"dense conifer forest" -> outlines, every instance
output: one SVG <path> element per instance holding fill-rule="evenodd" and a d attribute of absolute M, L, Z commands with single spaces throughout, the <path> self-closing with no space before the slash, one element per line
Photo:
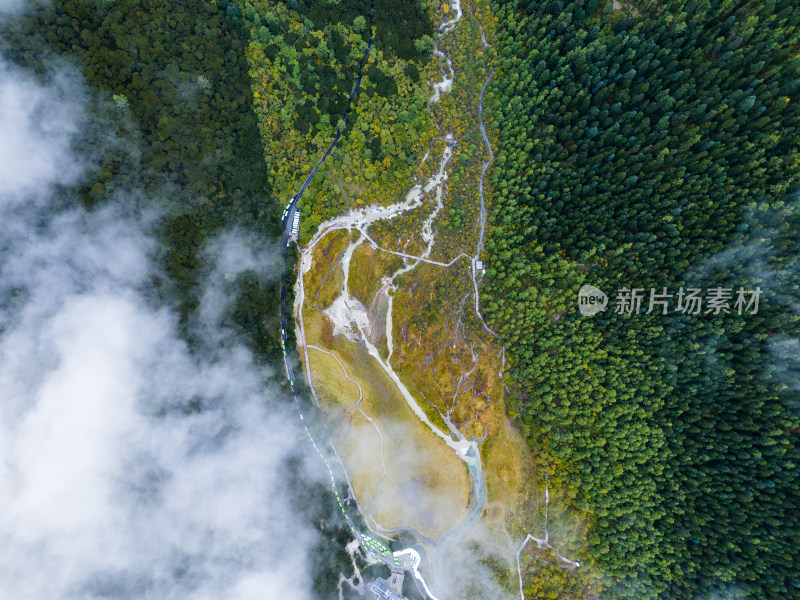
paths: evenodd
<path fill-rule="evenodd" d="M 491 107 L 498 142 L 487 292 L 484 307 L 513 357 L 511 413 L 577 512 L 589 520 L 586 551 L 611 598 L 788 598 L 800 595 L 800 519 L 800 434 L 797 347 L 800 270 L 798 266 L 798 139 L 800 120 L 800 14 L 794 2 L 780 0 L 628 2 L 496 1 L 500 66 Z M 701 311 L 676 311 L 680 288 L 731 290 L 725 311 L 703 303 Z M 609 295 L 608 310 L 588 318 L 578 313 L 578 289 L 591 283 Z M 734 310 L 738 288 L 762 291 L 758 312 Z M 643 289 L 642 306 L 617 310 L 618 289 Z M 673 295 L 667 315 L 659 305 L 648 314 L 650 289 Z"/>

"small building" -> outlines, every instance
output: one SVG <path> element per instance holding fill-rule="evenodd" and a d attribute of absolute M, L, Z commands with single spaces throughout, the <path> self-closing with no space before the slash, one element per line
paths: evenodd
<path fill-rule="evenodd" d="M 406 600 L 405 598 L 394 593 L 390 590 L 387 581 L 381 578 L 378 578 L 371 584 L 370 589 L 377 598 L 383 600 Z"/>
<path fill-rule="evenodd" d="M 475 261 L 475 271 L 477 274 L 481 274 L 485 272 L 483 261 L 479 260 Z"/>
<path fill-rule="evenodd" d="M 300 212 L 295 212 L 291 231 L 291 235 L 293 236 L 297 236 L 299 231 L 300 216 Z"/>

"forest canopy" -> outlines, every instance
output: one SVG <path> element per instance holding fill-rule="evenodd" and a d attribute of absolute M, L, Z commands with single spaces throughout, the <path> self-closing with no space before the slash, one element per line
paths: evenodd
<path fill-rule="evenodd" d="M 77 195 L 88 209 L 114 200 L 117 193 L 157 204 L 164 216 L 157 233 L 162 243 L 159 260 L 164 274 L 152 283 L 157 294 L 176 303 L 185 335 L 198 303 L 198 283 L 205 267 L 199 254 L 205 242 L 227 227 L 239 225 L 263 234 L 275 232 L 277 204 L 273 204 L 255 117 L 250 100 L 248 69 L 244 52 L 248 36 L 240 21 L 232 17 L 223 5 L 201 0 L 120 0 L 110 3 L 87 0 L 56 0 L 32 6 L 0 35 L 0 51 L 15 62 L 46 77 L 53 56 L 75 66 L 92 89 L 86 129 L 77 150 L 97 157 L 97 165 L 81 183 Z M 252 311 L 274 303 L 277 291 L 262 281 L 257 294 L 250 282 L 246 296 L 231 319 L 243 331 L 253 322 Z M 246 333 L 260 356 L 276 356 L 280 351 L 277 321 L 268 327 L 260 316 Z"/>
<path fill-rule="evenodd" d="M 584 553 L 604 597 L 637 600 L 746 597 L 782 600 L 800 595 L 800 390 L 798 386 L 800 173 L 800 12 L 791 0 L 494 0 L 498 68 L 485 100 L 495 152 L 482 310 L 510 354 L 508 409 L 535 452 L 550 484 L 588 524 Z M 45 78 L 52 55 L 76 66 L 92 90 L 79 150 L 95 152 L 97 160 L 75 195 L 89 211 L 124 193 L 159 204 L 157 274 L 151 282 L 155 298 L 175 303 L 187 342 L 197 310 L 205 244 L 224 229 L 237 226 L 271 236 L 279 228 L 276 214 L 339 130 L 341 141 L 303 197 L 301 240 L 320 223 L 348 207 L 400 197 L 435 132 L 427 80 L 445 73 L 432 52 L 436 0 L 55 0 L 37 3 L 0 33 L 1 55 Z M 277 286 L 247 272 L 231 283 L 237 297 L 225 317 L 263 361 L 280 356 Z M 670 291 L 689 288 L 762 290 L 759 311 L 647 312 L 647 303 L 626 313 L 613 310 L 617 292 L 624 287 Z M 451 185 L 460 196 L 440 224 L 441 241 L 459 242 L 476 200 L 461 179 L 482 140 L 473 125 L 459 141 Z M 610 309 L 588 318 L 577 311 L 578 290 L 587 283 L 609 294 Z M 564 599 L 577 583 L 560 575 L 528 586 Z M 318 589 L 334 589 L 336 571 L 324 564 Z M 483 78 L 489 49 L 472 61 Z M 458 101 L 443 99 L 438 110 L 459 111 Z M 456 77 L 478 79 L 456 60 Z M 433 309 L 418 318 L 435 319 Z"/>
<path fill-rule="evenodd" d="M 493 173 L 495 194 L 485 310 L 514 358 L 511 412 L 577 511 L 588 516 L 590 531 L 586 552 L 594 559 L 609 596 L 617 598 L 692 598 L 741 593 L 754 598 L 788 598 L 800 593 L 797 557 L 800 544 L 800 429 L 796 363 L 800 272 L 798 268 L 798 127 L 800 123 L 800 14 L 792 1 L 721 1 L 585 2 L 497 1 L 500 70 L 491 94 L 499 154 Z M 764 290 L 758 314 L 646 313 L 647 304 L 620 315 L 612 309 L 618 289 L 741 288 Z M 608 293 L 612 307 L 592 318 L 577 311 L 578 289 L 588 283 Z"/>
<path fill-rule="evenodd" d="M 420 1 L 401 2 L 342 2 L 338 3 L 271 0 L 245 0 L 242 10 L 243 22 L 251 37 L 245 53 L 250 67 L 253 106 L 259 123 L 267 170 L 274 190 L 288 198 L 301 184 L 339 131 L 341 139 L 302 198 L 302 239 L 321 222 L 369 196 L 373 203 L 400 192 L 410 177 L 421 148 L 420 140 L 433 125 L 425 107 L 429 88 L 421 75 L 429 65 L 433 39 L 432 20 Z"/>

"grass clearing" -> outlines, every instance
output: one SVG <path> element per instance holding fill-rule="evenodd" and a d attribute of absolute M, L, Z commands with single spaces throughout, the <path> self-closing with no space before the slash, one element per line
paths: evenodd
<path fill-rule="evenodd" d="M 310 347 L 309 352 L 309 360 L 313 375 L 315 388 L 321 403 L 328 414 L 330 429 L 333 433 L 335 444 L 346 459 L 361 454 L 380 456 L 380 438 L 377 432 L 364 418 L 355 405 L 359 397 L 358 386 L 347 380 L 335 357 Z M 360 502 L 365 506 L 372 502 L 378 491 L 378 483 L 382 474 L 381 460 L 370 460 L 359 461 L 360 465 L 357 472 L 349 469 L 355 490 Z"/>
<path fill-rule="evenodd" d="M 505 407 L 502 400 L 486 418 L 494 421 L 490 426 L 496 431 L 481 445 L 481 455 L 483 460 L 485 481 L 487 488 L 487 509 L 491 518 L 503 520 L 508 515 L 525 484 L 538 485 L 534 459 L 531 451 L 526 442 L 505 415 Z"/>
<path fill-rule="evenodd" d="M 314 307 L 325 308 L 330 305 L 339 294 L 341 289 L 344 275 L 340 261 L 341 256 L 349 243 L 350 237 L 346 230 L 329 232 L 312 250 L 313 268 L 304 275 L 304 285 L 307 303 Z M 318 265 L 326 265 L 326 268 L 319 268 Z"/>
<path fill-rule="evenodd" d="M 411 525 L 430 537 L 437 537 L 466 517 L 471 485 L 465 464 L 414 415 L 392 381 L 361 345 L 349 342 L 343 335 L 332 337 L 329 322 L 319 311 L 306 307 L 304 314 L 307 343 L 335 353 L 351 378 L 361 384 L 365 396 L 360 407 L 378 423 L 384 436 L 384 456 L 386 463 L 386 475 L 381 493 L 370 514 L 384 527 Z M 373 426 L 363 417 L 354 404 L 358 397 L 358 388 L 344 378 L 341 367 L 332 356 L 309 349 L 309 360 L 315 387 L 337 437 L 336 442 L 348 467 L 358 499 L 365 508 L 374 500 L 381 471 L 380 439 Z"/>
<path fill-rule="evenodd" d="M 423 263 L 397 279 L 393 302 L 392 367 L 435 425 L 444 432 L 448 429 L 433 404 L 441 411 L 452 410 L 452 417 L 462 431 L 481 437 L 486 430 L 489 438 L 480 446 L 487 489 L 487 512 L 498 529 L 507 524 L 514 532 L 543 525 L 541 507 L 543 496 L 531 450 L 506 417 L 500 368 L 500 347 L 483 331 L 475 315 L 472 280 L 467 259 L 444 268 Z M 335 353 L 347 371 L 364 389 L 363 410 L 377 421 L 385 437 L 386 481 L 371 513 L 384 527 L 408 523 L 432 537 L 452 526 L 466 514 L 470 484 L 466 465 L 416 418 L 390 378 L 360 344 L 349 342 L 343 335 L 335 336 L 329 320 L 316 309 L 326 308 L 338 295 L 343 279 L 339 259 L 350 238 L 346 232 L 333 232 L 315 248 L 313 269 L 305 275 L 307 298 L 317 297 L 304 308 L 307 341 Z M 474 252 L 479 201 L 477 191 L 482 164 L 488 156 L 480 132 L 476 117 L 478 94 L 489 69 L 493 51 L 482 47 L 475 3 L 466 2 L 464 23 L 441 41 L 452 55 L 460 77 L 455 89 L 431 107 L 442 131 L 452 132 L 459 141 L 449 165 L 444 207 L 433 228 L 437 238 L 431 256 L 446 263 L 461 252 Z M 310 369 L 329 418 L 345 422 L 333 428 L 344 438 L 339 444 L 363 507 L 369 505 L 376 492 L 375 466 L 380 464 L 379 438 L 374 428 L 352 404 L 359 395 L 332 357 L 309 350 Z M 385 317 L 386 297 L 375 299 L 383 278 L 400 268 L 403 260 L 362 243 L 353 252 L 348 278 L 349 292 L 370 311 L 372 343 L 386 356 Z M 424 250 L 419 230 L 434 206 L 430 197 L 418 209 L 370 225 L 370 235 L 382 246 L 418 255 Z M 431 145 L 430 159 L 417 165 L 417 181 L 423 183 L 437 170 L 446 141 L 437 138 Z M 355 181 L 340 180 L 339 185 L 354 207 L 359 199 L 378 202 L 354 187 Z M 491 13 L 482 4 L 480 14 L 491 23 Z M 486 35 L 492 40 L 492 27 L 487 27 Z"/>
<path fill-rule="evenodd" d="M 370 306 L 375 295 L 382 286 L 382 279 L 385 274 L 393 272 L 402 267 L 403 263 L 401 258 L 391 254 L 379 251 L 373 250 L 369 243 L 363 243 L 354 250 L 351 260 L 349 279 L 349 293 L 360 300 L 366 306 Z"/>

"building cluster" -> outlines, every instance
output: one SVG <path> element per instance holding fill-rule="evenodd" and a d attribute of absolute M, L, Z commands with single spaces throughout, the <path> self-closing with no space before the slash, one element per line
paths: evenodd
<path fill-rule="evenodd" d="M 382 578 L 378 578 L 370 585 L 370 591 L 374 593 L 375 598 L 383 600 L 406 600 L 405 597 L 397 593 L 399 591 L 396 586 L 392 585 Z M 402 575 L 400 575 L 400 587 L 402 587 Z"/>

